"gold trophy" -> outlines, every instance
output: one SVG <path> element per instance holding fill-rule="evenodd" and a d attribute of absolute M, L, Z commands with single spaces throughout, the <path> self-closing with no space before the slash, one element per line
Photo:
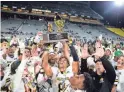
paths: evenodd
<path fill-rule="evenodd" d="M 57 32 L 63 32 L 63 28 L 65 23 L 65 19 L 64 21 L 57 13 L 56 16 L 54 18 L 54 23 L 56 24 L 57 28 Z"/>

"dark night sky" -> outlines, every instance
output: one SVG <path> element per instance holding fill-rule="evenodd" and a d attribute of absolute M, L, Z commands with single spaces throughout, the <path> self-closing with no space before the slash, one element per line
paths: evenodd
<path fill-rule="evenodd" d="M 118 20 L 122 23 L 118 24 L 118 27 L 124 27 L 124 5 L 120 7 L 117 7 L 114 2 L 115 1 L 91 1 L 90 3 L 90 7 L 95 11 L 104 17 L 104 21 L 108 21 L 111 26 L 116 26 L 117 22 L 117 13 L 118 15 Z"/>

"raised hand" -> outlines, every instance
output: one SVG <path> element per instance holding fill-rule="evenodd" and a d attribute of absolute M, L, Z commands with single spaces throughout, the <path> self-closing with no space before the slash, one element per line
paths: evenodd
<path fill-rule="evenodd" d="M 85 59 L 89 57 L 88 49 L 88 45 L 87 44 L 83 44 L 85 45 L 82 47 L 82 53 L 81 58 Z"/>
<path fill-rule="evenodd" d="M 104 48 L 103 50 L 101 42 L 96 42 L 95 48 L 96 46 L 96 52 L 92 55 L 95 55 L 95 57 L 100 58 L 104 56 Z"/>
<path fill-rule="evenodd" d="M 101 41 L 99 40 L 98 40 L 95 45 L 95 49 L 96 48 L 102 47 Z"/>

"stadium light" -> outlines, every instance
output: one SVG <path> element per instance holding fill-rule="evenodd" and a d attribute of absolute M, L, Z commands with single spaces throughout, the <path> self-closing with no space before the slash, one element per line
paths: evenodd
<path fill-rule="evenodd" d="M 124 0 L 115 0 L 114 3 L 115 1 L 115 5 L 120 7 L 120 6 L 124 5 Z"/>
<path fill-rule="evenodd" d="M 115 0 L 114 3 L 117 7 L 118 7 L 116 13 L 117 11 L 116 15 L 117 19 L 116 17 L 116 27 L 118 27 L 119 21 L 119 13 L 120 9 L 124 4 L 124 0 Z"/>

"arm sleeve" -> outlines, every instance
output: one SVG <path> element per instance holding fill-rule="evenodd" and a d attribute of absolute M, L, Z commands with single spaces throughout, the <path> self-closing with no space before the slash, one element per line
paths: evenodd
<path fill-rule="evenodd" d="M 87 61 L 87 59 L 81 59 L 81 74 L 85 73 L 83 72 L 88 72 Z"/>
<path fill-rule="evenodd" d="M 73 59 L 73 61 L 79 61 L 79 59 L 76 51 L 73 45 L 71 46 L 70 47 L 71 52 Z"/>
<path fill-rule="evenodd" d="M 26 63 L 25 59 L 24 61 L 21 61 L 21 63 L 18 68 L 16 72 L 15 79 L 14 78 L 13 83 L 14 87 L 13 92 L 17 92 L 18 88 L 19 87 L 21 82 L 22 76 Z"/>
<path fill-rule="evenodd" d="M 114 69 L 110 62 L 111 61 L 108 61 L 105 57 L 104 55 L 100 60 L 101 60 L 104 67 L 105 68 L 108 79 L 113 86 L 113 82 L 114 83 L 116 76 L 116 74 Z"/>

